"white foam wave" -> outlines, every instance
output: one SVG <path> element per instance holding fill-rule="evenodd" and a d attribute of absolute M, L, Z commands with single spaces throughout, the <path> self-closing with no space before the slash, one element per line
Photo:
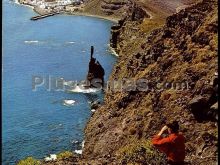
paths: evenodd
<path fill-rule="evenodd" d="M 39 41 L 37 40 L 27 40 L 23 42 L 29 44 L 34 43 L 39 43 Z"/>
<path fill-rule="evenodd" d="M 74 140 L 70 143 L 77 144 L 79 143 L 79 141 L 75 140 L 77 141 Z"/>
<path fill-rule="evenodd" d="M 114 55 L 118 57 L 119 56 L 116 52 L 114 48 L 112 48 L 108 43 L 108 47 L 107 51 Z"/>
<path fill-rule="evenodd" d="M 85 142 L 85 140 L 83 140 L 81 144 L 82 148 L 81 150 L 75 150 L 74 152 L 77 154 L 82 154 Z M 77 142 L 78 142 L 78 141 L 77 140 Z"/>
<path fill-rule="evenodd" d="M 24 43 L 27 44 L 42 44 L 47 43 L 47 41 L 43 41 L 35 40 L 25 40 Z"/>
<path fill-rule="evenodd" d="M 57 159 L 57 155 L 55 154 L 50 154 L 50 156 L 45 158 L 44 160 L 47 162 L 49 161 L 53 161 Z"/>
<path fill-rule="evenodd" d="M 74 152 L 77 154 L 82 154 L 82 150 L 75 150 Z"/>
<path fill-rule="evenodd" d="M 68 44 L 75 44 L 75 42 L 73 41 L 68 41 L 64 43 Z"/>
<path fill-rule="evenodd" d="M 69 92 L 78 93 L 95 93 L 99 91 L 100 91 L 100 89 L 94 88 L 86 88 L 82 85 L 77 85 L 75 88 L 68 90 Z"/>
<path fill-rule="evenodd" d="M 91 112 L 95 113 L 93 112 L 97 111 L 95 109 L 91 109 Z"/>
<path fill-rule="evenodd" d="M 47 43 L 51 45 L 52 46 L 62 46 L 64 44 L 68 45 L 72 45 L 76 43 L 73 41 L 68 41 L 63 43 L 54 41 L 49 41 L 45 40 L 47 41 L 32 40 L 25 40 L 24 43 L 27 44 L 42 44 Z"/>
<path fill-rule="evenodd" d="M 74 100 L 63 100 L 63 105 L 67 106 L 71 106 L 75 105 L 76 101 Z"/>

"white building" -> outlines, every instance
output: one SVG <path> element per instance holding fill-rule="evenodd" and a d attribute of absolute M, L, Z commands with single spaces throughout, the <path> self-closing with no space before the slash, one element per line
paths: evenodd
<path fill-rule="evenodd" d="M 44 9 L 46 8 L 46 5 L 44 4 L 42 4 L 38 6 L 41 8 Z"/>
<path fill-rule="evenodd" d="M 60 5 L 68 5 L 72 4 L 75 0 L 56 0 L 57 4 Z"/>

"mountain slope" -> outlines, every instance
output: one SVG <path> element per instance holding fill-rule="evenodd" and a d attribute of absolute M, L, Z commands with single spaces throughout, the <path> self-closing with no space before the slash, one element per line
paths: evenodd
<path fill-rule="evenodd" d="M 160 25 L 162 27 L 150 32 L 156 25 L 149 28 L 148 22 L 150 18 L 145 18 L 141 21 L 132 21 L 129 17 L 122 21 L 122 26 L 118 26 L 116 38 L 117 42 L 116 47 L 119 54 L 119 59 L 112 73 L 110 80 L 119 80 L 125 78 L 131 78 L 135 80 L 144 79 L 148 81 L 149 90 L 145 91 L 107 91 L 104 105 L 95 112 L 88 123 L 85 130 L 85 147 L 83 151 L 83 157 L 85 162 L 100 162 L 110 164 L 121 164 L 125 163 L 138 164 L 150 163 L 155 164 L 163 163 L 163 160 L 159 153 L 153 148 L 149 142 L 153 136 L 160 130 L 166 121 L 177 119 L 181 125 L 181 130 L 184 134 L 187 140 L 186 145 L 187 156 L 186 160 L 196 165 L 207 164 L 216 164 L 217 154 L 217 109 L 212 105 L 216 103 L 216 84 L 213 85 L 213 79 L 216 80 L 214 75 L 217 70 L 217 29 L 218 25 L 217 12 L 217 0 L 205 0 L 195 5 L 187 8 L 167 18 L 164 26 Z M 177 89 L 181 82 L 186 89 Z M 160 90 L 162 84 L 164 89 Z"/>

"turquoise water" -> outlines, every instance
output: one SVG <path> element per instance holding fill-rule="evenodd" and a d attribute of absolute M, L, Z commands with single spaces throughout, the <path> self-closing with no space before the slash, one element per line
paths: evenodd
<path fill-rule="evenodd" d="M 45 78 L 49 75 L 53 77 L 62 77 L 66 80 L 84 80 L 88 69 L 88 64 L 90 56 L 90 47 L 92 44 L 95 48 L 95 56 L 103 66 L 106 71 L 105 79 L 107 79 L 111 71 L 116 59 L 108 50 L 108 46 L 112 22 L 95 18 L 79 16 L 58 15 L 35 21 L 31 21 L 30 17 L 36 15 L 30 8 L 15 4 L 9 1 L 4 1 L 3 5 L 3 94 L 2 105 L 3 111 L 3 133 L 2 131 L 3 140 L 2 165 L 13 165 L 19 160 L 31 155 L 36 158 L 44 158 L 47 154 L 51 154 L 66 150 L 71 150 L 80 149 L 80 144 L 83 140 L 83 130 L 91 114 L 88 102 L 103 98 L 103 93 L 70 93 L 62 91 L 47 91 L 45 87 L 38 87 L 36 92 L 32 91 L 32 76 L 38 75 Z M 68 99 L 77 101 L 73 106 L 66 106 L 62 104 L 62 101 Z"/>

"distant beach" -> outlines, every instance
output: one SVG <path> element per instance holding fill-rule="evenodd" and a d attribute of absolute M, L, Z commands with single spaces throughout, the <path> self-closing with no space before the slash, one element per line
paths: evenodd
<path fill-rule="evenodd" d="M 69 15 L 88 16 L 89 17 L 94 17 L 102 19 L 104 19 L 117 23 L 118 21 L 119 20 L 113 17 L 108 16 L 94 15 L 89 13 L 83 12 L 72 12 L 64 11 L 61 13 Z M 17 4 L 26 6 L 32 8 L 34 11 L 35 12 L 40 15 L 43 15 L 48 13 L 49 12 L 45 10 L 40 8 L 39 6 L 34 6 L 30 4 L 23 4 L 18 2 L 20 1 L 16 0 L 15 1 L 16 5 Z"/>

